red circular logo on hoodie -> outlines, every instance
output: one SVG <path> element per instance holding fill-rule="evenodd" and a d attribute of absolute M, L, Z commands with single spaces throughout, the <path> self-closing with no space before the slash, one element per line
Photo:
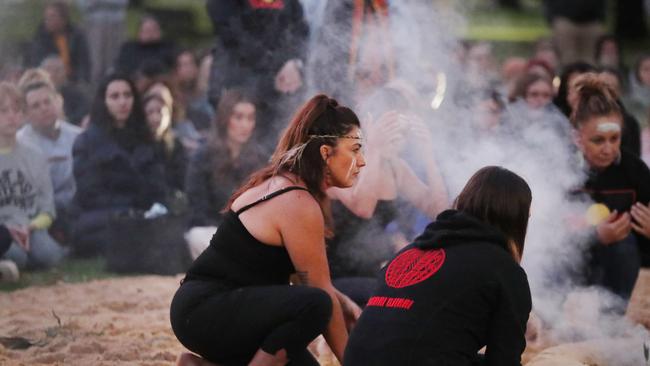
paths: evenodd
<path fill-rule="evenodd" d="M 401 288 L 417 284 L 427 279 L 437 272 L 444 263 L 446 255 L 444 249 L 428 250 L 424 250 L 417 248 L 413 248 L 402 253 L 391 262 L 386 271 L 385 276 L 385 281 L 388 286 L 395 288 Z"/>

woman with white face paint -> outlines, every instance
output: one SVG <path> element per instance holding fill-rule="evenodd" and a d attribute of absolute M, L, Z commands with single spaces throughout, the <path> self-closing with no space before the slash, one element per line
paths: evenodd
<path fill-rule="evenodd" d="M 585 275 L 587 283 L 602 286 L 620 296 L 625 300 L 629 299 L 637 277 L 640 265 L 650 266 L 650 209 L 647 205 L 650 201 L 650 170 L 641 160 L 625 150 L 621 150 L 621 137 L 623 125 L 623 117 L 613 89 L 592 72 L 579 77 L 575 84 L 577 101 L 570 119 L 575 129 L 575 142 L 580 152 L 589 175 L 582 189 L 596 203 L 588 210 L 588 221 L 595 226 L 594 244 L 589 248 L 591 254 Z"/>
<path fill-rule="evenodd" d="M 447 190 L 434 156 L 432 139 L 429 129 L 412 111 L 412 104 L 406 88 L 400 89 L 404 85 L 394 85 L 377 90 L 364 104 L 361 110 L 381 114 L 375 121 L 368 117 L 365 127 L 368 136 L 367 153 L 368 166 L 361 174 L 355 186 L 349 189 L 331 188 L 327 194 L 333 199 L 334 235 L 328 242 L 328 254 L 330 259 L 332 276 L 337 287 L 362 306 L 377 283 L 375 278 L 381 267 L 395 252 L 407 244 L 414 234 L 414 223 L 419 214 L 432 219 L 448 206 Z M 413 152 L 409 163 L 404 157 Z M 420 168 L 419 176 L 415 171 Z M 412 164 L 416 158 L 418 164 Z"/>

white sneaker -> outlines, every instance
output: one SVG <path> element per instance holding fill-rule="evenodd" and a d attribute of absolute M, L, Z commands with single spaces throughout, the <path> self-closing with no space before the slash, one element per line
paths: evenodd
<path fill-rule="evenodd" d="M 0 282 L 17 282 L 20 277 L 18 268 L 14 262 L 10 260 L 0 260 Z"/>

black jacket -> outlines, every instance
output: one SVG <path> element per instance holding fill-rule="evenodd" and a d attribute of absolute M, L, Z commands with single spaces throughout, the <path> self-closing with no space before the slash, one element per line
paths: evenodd
<path fill-rule="evenodd" d="M 596 202 L 603 203 L 611 210 L 615 209 L 619 212 L 629 212 L 633 203 L 640 202 L 646 205 L 650 202 L 650 170 L 643 161 L 628 151 L 622 150 L 620 161 L 611 165 L 601 172 L 591 172 L 588 179 L 585 183 L 583 190 Z M 650 267 L 650 239 L 638 234 L 633 230 L 632 232 L 636 237 L 640 252 L 643 267 Z"/>
<path fill-rule="evenodd" d="M 89 81 L 91 66 L 89 52 L 86 38 L 83 33 L 71 26 L 65 32 L 70 55 L 71 73 L 68 78 L 73 82 L 84 81 Z M 28 65 L 32 67 L 38 67 L 43 60 L 51 55 L 59 55 L 53 36 L 45 30 L 44 26 L 41 25 L 38 29 L 31 44 L 28 57 Z"/>
<path fill-rule="evenodd" d="M 167 41 L 163 41 L 145 44 L 135 41 L 128 41 L 121 46 L 118 57 L 116 61 L 115 69 L 119 72 L 132 76 L 145 62 L 158 64 L 162 66 L 164 72 L 172 69 L 175 62 L 175 55 L 176 49 L 174 44 Z"/>
<path fill-rule="evenodd" d="M 185 186 L 189 202 L 191 214 L 189 227 L 202 226 L 217 226 L 221 223 L 222 217 L 221 211 L 225 206 L 233 192 L 245 181 L 248 176 L 264 164 L 265 158 L 252 144 L 248 144 L 241 152 L 239 159 L 236 163 L 229 163 L 229 152 L 225 149 L 214 149 L 207 145 L 200 147 L 191 159 L 187 172 Z M 220 171 L 215 175 L 215 169 Z"/>
<path fill-rule="evenodd" d="M 74 211 L 79 216 L 75 224 L 75 236 L 93 236 L 105 229 L 111 217 L 118 213 L 130 210 L 147 210 L 155 202 L 164 203 L 166 193 L 164 169 L 163 163 L 155 150 L 154 144 L 136 144 L 130 151 L 122 147 L 109 132 L 98 126 L 92 125 L 77 138 L 73 147 L 73 170 L 77 188 L 74 203 Z"/>
<path fill-rule="evenodd" d="M 412 244 L 403 249 L 386 267 L 380 276 L 378 289 L 369 301 L 349 339 L 344 362 L 344 366 L 403 365 L 471 365 L 476 362 L 478 350 L 487 345 L 485 360 L 487 365 L 501 366 L 520 365 L 520 359 L 526 345 L 524 333 L 531 308 L 531 297 L 526 273 L 513 259 L 507 248 L 506 239 L 498 230 L 464 213 L 448 210 L 439 215 Z"/>

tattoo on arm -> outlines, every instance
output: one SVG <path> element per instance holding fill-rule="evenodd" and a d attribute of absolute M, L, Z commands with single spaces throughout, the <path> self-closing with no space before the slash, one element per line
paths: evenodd
<path fill-rule="evenodd" d="M 308 272 L 306 271 L 297 271 L 296 274 L 297 275 L 299 280 L 302 285 L 308 285 L 309 283 L 309 279 Z"/>

